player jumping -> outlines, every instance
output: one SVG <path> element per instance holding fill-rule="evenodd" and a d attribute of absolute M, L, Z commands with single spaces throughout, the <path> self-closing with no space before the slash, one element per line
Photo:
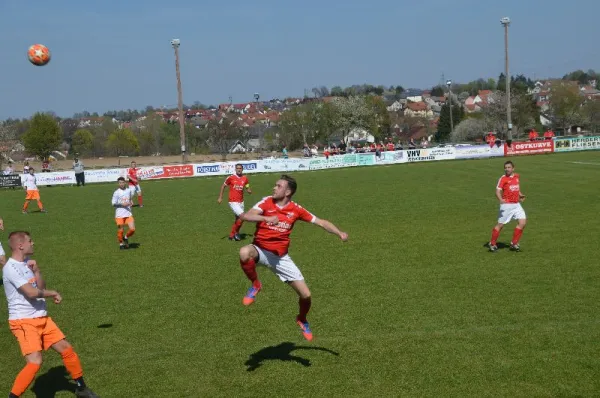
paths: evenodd
<path fill-rule="evenodd" d="M 243 164 L 235 164 L 235 173 L 227 178 L 221 188 L 218 199 L 219 205 L 223 199 L 223 194 L 226 187 L 229 187 L 229 205 L 235 215 L 235 221 L 233 225 L 229 236 L 229 240 L 233 240 L 240 241 L 239 232 L 243 223 L 239 216 L 244 212 L 244 188 L 250 195 L 252 192 L 250 187 L 248 178 L 243 173 Z"/>
<path fill-rule="evenodd" d="M 79 397 L 97 398 L 96 394 L 87 387 L 83 378 L 83 372 L 79 357 L 60 329 L 48 315 L 45 298 L 52 298 L 55 304 L 61 304 L 62 296 L 56 291 L 46 289 L 45 281 L 35 260 L 28 259 L 33 253 L 34 244 L 28 232 L 16 231 L 9 234 L 9 243 L 12 251 L 11 256 L 2 269 L 3 283 L 8 304 L 9 324 L 10 330 L 17 339 L 26 362 L 25 366 L 17 376 L 8 398 L 15 398 L 20 396 L 26 391 L 40 369 L 42 362 L 42 351 L 51 348 L 60 354 L 65 367 L 77 385 L 74 393 Z"/>
<path fill-rule="evenodd" d="M 137 198 L 139 207 L 143 207 L 143 202 L 141 186 L 140 187 L 138 173 L 140 169 L 136 167 L 136 162 L 132 160 L 131 166 L 128 170 L 129 188 L 135 193 L 137 193 Z"/>
<path fill-rule="evenodd" d="M 133 196 L 134 191 L 127 187 L 127 183 L 124 177 L 119 177 L 118 180 L 119 187 L 113 194 L 111 204 L 116 208 L 115 213 L 115 218 L 118 230 L 117 232 L 117 236 L 121 250 L 129 248 L 129 239 L 135 232 L 135 224 L 131 209 Z M 124 237 L 124 225 L 128 225 L 128 231 Z"/>
<path fill-rule="evenodd" d="M 337 235 L 344 243 L 348 238 L 348 234 L 339 230 L 333 223 L 316 217 L 302 207 L 291 200 L 297 189 L 296 180 L 286 175 L 282 175 L 273 188 L 272 196 L 264 198 L 249 211 L 239 216 L 243 220 L 257 223 L 253 244 L 244 246 L 240 250 L 240 263 L 244 272 L 252 284 L 243 300 L 243 304 L 247 306 L 253 303 L 262 287 L 255 268 L 257 263 L 265 265 L 278 276 L 280 280 L 288 284 L 295 290 L 299 297 L 299 313 L 295 319 L 301 329 L 305 339 L 312 340 L 313 335 L 306 317 L 311 307 L 311 293 L 305 281 L 301 272 L 289 256 L 288 251 L 292 229 L 297 220 L 313 223 L 323 228 L 328 232 Z"/>
<path fill-rule="evenodd" d="M 511 160 L 504 163 L 505 175 L 499 179 L 496 189 L 496 196 L 500 203 L 500 207 L 497 225 L 493 228 L 491 239 L 488 246 L 491 252 L 496 252 L 498 249 L 497 244 L 497 240 L 503 227 L 513 219 L 517 220 L 517 225 L 514 231 L 510 246 L 510 250 L 520 251 L 519 241 L 526 224 L 526 214 L 520 202 L 525 201 L 525 196 L 520 189 L 520 176 L 514 172 L 514 165 Z"/>

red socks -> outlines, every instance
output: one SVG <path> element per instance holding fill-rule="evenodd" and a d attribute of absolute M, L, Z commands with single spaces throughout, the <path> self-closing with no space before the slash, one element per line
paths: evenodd
<path fill-rule="evenodd" d="M 500 230 L 499 232 L 496 228 L 493 228 L 492 232 L 491 241 L 490 239 L 490 244 L 495 246 L 497 242 L 497 240 L 500 234 Z"/>
<path fill-rule="evenodd" d="M 34 379 L 36 374 L 40 368 L 40 365 L 31 363 L 27 363 L 25 366 L 17 376 L 10 392 L 17 397 L 22 395 L 27 389 Z"/>
<path fill-rule="evenodd" d="M 231 232 L 230 236 L 232 237 L 239 232 L 243 223 L 243 221 L 238 218 L 234 223 L 232 226 Z"/>
<path fill-rule="evenodd" d="M 252 281 L 254 287 L 260 287 L 260 283 L 258 280 L 258 276 L 256 270 L 256 261 L 253 259 L 251 259 L 245 262 L 241 261 L 240 259 L 240 264 L 244 272 L 250 281 Z"/>
<path fill-rule="evenodd" d="M 143 200 L 142 195 L 139 195 L 138 198 L 138 205 L 141 206 L 143 205 Z"/>
<path fill-rule="evenodd" d="M 309 298 L 299 298 L 299 312 L 298 319 L 302 322 L 307 322 L 306 317 L 310 309 L 311 305 L 311 297 L 307 297 Z"/>
<path fill-rule="evenodd" d="M 118 239 L 119 243 L 123 243 L 123 236 L 124 234 L 123 229 L 118 229 L 117 234 Z"/>
<path fill-rule="evenodd" d="M 515 245 L 518 244 L 524 230 L 517 227 L 514 230 L 514 231 L 511 243 Z"/>
<path fill-rule="evenodd" d="M 128 238 L 132 236 L 135 232 L 135 229 L 129 229 L 126 234 L 127 239 Z"/>

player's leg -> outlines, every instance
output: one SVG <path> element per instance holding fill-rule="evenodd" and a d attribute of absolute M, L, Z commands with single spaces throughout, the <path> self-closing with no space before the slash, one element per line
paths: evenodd
<path fill-rule="evenodd" d="M 276 266 L 272 269 L 280 279 L 290 285 L 298 295 L 299 312 L 296 318 L 297 325 L 301 328 L 304 338 L 310 341 L 313 337 L 312 331 L 307 320 L 307 315 L 311 307 L 311 293 L 300 270 L 295 264 L 289 255 L 287 255 L 280 257 Z"/>
<path fill-rule="evenodd" d="M 238 241 L 242 239 L 239 236 L 239 231 L 243 222 L 240 218 L 240 216 L 244 211 L 243 203 L 229 202 L 229 205 L 235 215 L 235 222 L 233 223 L 229 237 L 229 240 L 234 240 Z"/>
<path fill-rule="evenodd" d="M 247 306 L 254 302 L 257 294 L 261 290 L 262 286 L 257 274 L 256 267 L 257 262 L 260 260 L 260 255 L 257 249 L 254 245 L 247 245 L 240 248 L 240 264 L 243 271 L 247 277 L 252 283 L 252 285 L 248 290 L 243 299 L 243 304 Z"/>
<path fill-rule="evenodd" d="M 117 228 L 117 236 L 120 247 L 120 249 L 124 249 L 125 248 L 124 243 L 124 227 L 123 227 L 125 223 L 123 218 L 116 218 Z"/>
<path fill-rule="evenodd" d="M 517 225 L 514 230 L 512 239 L 511 240 L 511 249 L 516 251 L 520 251 L 519 242 L 527 222 L 525 213 L 521 205 L 519 204 L 517 209 L 516 209 L 514 217 L 517 221 Z"/>
<path fill-rule="evenodd" d="M 24 204 L 22 210 L 23 213 L 27 213 L 27 211 L 29 204 L 30 200 L 32 200 L 32 196 L 31 191 L 26 191 L 26 196 Z"/>
<path fill-rule="evenodd" d="M 42 204 L 40 196 L 39 191 L 35 193 L 35 199 L 37 202 L 38 209 L 42 212 L 46 212 L 45 211 L 43 204 Z"/>
<path fill-rule="evenodd" d="M 65 367 L 71 376 L 72 379 L 76 382 L 77 386 L 75 393 L 77 397 L 82 397 L 93 398 L 98 396 L 93 391 L 88 388 L 83 377 L 83 369 L 79 358 L 72 345 L 64 338 L 50 346 L 53 349 L 61 355 L 63 363 Z"/>
<path fill-rule="evenodd" d="M 505 204 L 501 204 L 499 210 L 497 224 L 494 226 L 489 244 L 489 249 L 493 252 L 497 251 L 497 241 L 504 226 L 506 224 L 512 219 L 513 212 L 511 211 L 510 207 Z"/>
<path fill-rule="evenodd" d="M 125 221 L 128 227 L 127 233 L 126 234 L 124 238 L 124 243 L 126 248 L 129 248 L 129 237 L 131 237 L 135 232 L 135 225 L 134 218 L 132 217 L 128 217 Z"/>
<path fill-rule="evenodd" d="M 19 397 L 25 392 L 33 381 L 42 364 L 42 330 L 36 323 L 40 320 L 18 320 L 14 321 L 9 321 L 10 330 L 17 339 L 19 343 L 22 354 L 26 362 L 25 366 L 16 377 L 10 392 L 9 398 Z"/>
<path fill-rule="evenodd" d="M 138 183 L 135 187 L 137 194 L 138 203 L 139 207 L 143 207 L 143 201 L 142 192 L 141 188 L 139 184 Z"/>

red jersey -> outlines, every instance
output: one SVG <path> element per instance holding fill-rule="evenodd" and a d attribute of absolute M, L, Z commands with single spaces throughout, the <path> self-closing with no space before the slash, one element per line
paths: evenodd
<path fill-rule="evenodd" d="M 134 185 L 138 185 L 138 178 L 137 173 L 139 169 L 140 168 L 129 168 L 128 171 L 128 175 L 129 185 L 136 186 Z"/>
<path fill-rule="evenodd" d="M 233 202 L 240 203 L 244 201 L 244 189 L 249 183 L 248 178 L 244 175 L 240 177 L 235 174 L 230 176 L 225 180 L 224 185 L 229 186 L 229 202 Z"/>
<path fill-rule="evenodd" d="M 317 219 L 313 214 L 294 202 L 289 202 L 286 206 L 282 207 L 277 206 L 272 197 L 265 197 L 252 208 L 259 210 L 263 216 L 277 216 L 280 222 L 276 225 L 272 225 L 262 222 L 257 223 L 253 244 L 261 248 L 275 253 L 281 257 L 288 253 L 290 241 L 290 237 L 294 224 L 298 220 L 314 223 Z"/>
<path fill-rule="evenodd" d="M 520 186 L 519 183 L 520 178 L 518 174 L 514 173 L 509 178 L 505 175 L 500 178 L 497 185 L 497 189 L 502 189 L 502 198 L 505 203 L 519 203 Z"/>

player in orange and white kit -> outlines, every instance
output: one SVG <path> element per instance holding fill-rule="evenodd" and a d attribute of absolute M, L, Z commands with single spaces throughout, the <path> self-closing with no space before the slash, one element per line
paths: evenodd
<path fill-rule="evenodd" d="M 517 225 L 514 231 L 510 246 L 510 250 L 520 251 L 519 241 L 521 237 L 526 224 L 526 215 L 521 203 L 525 200 L 525 196 L 520 189 L 520 176 L 514 172 L 514 165 L 512 161 L 507 161 L 504 165 L 505 175 L 499 179 L 496 189 L 496 196 L 500 203 L 500 207 L 497 225 L 493 228 L 491 239 L 488 245 L 491 252 L 496 252 L 498 249 L 497 244 L 497 240 L 504 226 L 514 219 L 517 220 Z"/>
<path fill-rule="evenodd" d="M 129 187 L 133 192 L 137 194 L 138 203 L 139 207 L 143 207 L 143 203 L 142 192 L 141 187 L 139 183 L 139 178 L 138 176 L 139 168 L 136 167 L 136 162 L 132 160 L 131 166 L 128 170 Z"/>
<path fill-rule="evenodd" d="M 311 293 L 301 272 L 290 257 L 288 251 L 290 240 L 290 235 L 296 221 L 300 220 L 318 225 L 328 232 L 337 235 L 344 243 L 348 238 L 348 234 L 339 230 L 332 222 L 318 218 L 302 207 L 291 200 L 297 188 L 296 180 L 286 175 L 282 175 L 275 185 L 272 196 L 264 198 L 249 211 L 239 217 L 243 220 L 257 223 L 253 244 L 244 246 L 240 250 L 240 263 L 244 272 L 252 284 L 243 300 L 243 304 L 247 306 L 253 303 L 262 287 L 255 268 L 257 263 L 265 265 L 278 276 L 280 280 L 291 286 L 299 296 L 299 312 L 296 318 L 296 322 L 301 329 L 305 339 L 312 340 L 313 335 L 306 317 L 311 307 Z"/>
<path fill-rule="evenodd" d="M 36 184 L 36 179 L 33 167 L 29 167 L 28 173 L 24 175 L 24 179 L 23 184 L 26 191 L 26 196 L 22 211 L 25 214 L 27 214 L 27 209 L 30 201 L 36 199 L 39 210 L 44 213 L 46 212 L 40 199 L 39 189 Z"/>
<path fill-rule="evenodd" d="M 96 394 L 87 387 L 84 381 L 80 359 L 70 343 L 66 340 L 65 336 L 52 319 L 48 316 L 45 298 L 52 298 L 55 304 L 61 304 L 62 296 L 56 291 L 46 289 L 46 285 L 36 261 L 28 258 L 33 254 L 34 243 L 28 232 L 16 231 L 9 234 L 9 241 L 11 249 L 11 256 L 7 262 L 2 268 L 3 283 L 8 305 L 9 327 L 19 344 L 26 363 L 25 367 L 20 371 L 15 380 L 8 398 L 20 397 L 28 388 L 33 381 L 42 364 L 42 352 L 51 348 L 60 354 L 65 367 L 77 385 L 75 392 L 77 397 L 97 398 Z"/>
<path fill-rule="evenodd" d="M 227 187 L 229 187 L 229 205 L 235 215 L 235 221 L 233 225 L 229 236 L 229 240 L 233 240 L 240 241 L 239 232 L 243 223 L 239 216 L 244 212 L 244 188 L 248 194 L 252 193 L 250 187 L 248 178 L 243 173 L 243 164 L 236 164 L 235 169 L 236 173 L 227 178 L 221 188 L 218 199 L 218 204 L 222 203 L 224 190 Z"/>
<path fill-rule="evenodd" d="M 131 209 L 133 202 L 134 191 L 127 187 L 127 183 L 124 177 L 119 177 L 118 180 L 119 187 L 113 194 L 111 204 L 116 208 L 115 213 L 115 219 L 118 229 L 117 236 L 121 250 L 129 248 L 129 239 L 135 232 L 135 224 Z M 128 231 L 124 237 L 124 225 L 128 225 Z"/>

